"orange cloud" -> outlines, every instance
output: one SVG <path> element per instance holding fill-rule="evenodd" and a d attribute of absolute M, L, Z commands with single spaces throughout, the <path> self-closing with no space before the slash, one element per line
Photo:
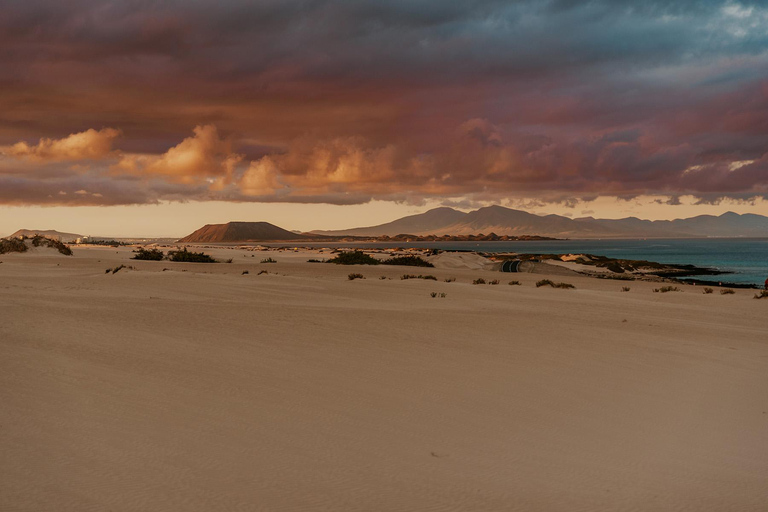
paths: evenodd
<path fill-rule="evenodd" d="M 0 147 L 0 154 L 11 157 L 46 161 L 99 160 L 109 157 L 112 152 L 112 143 L 121 133 L 119 129 L 105 128 L 101 130 L 89 129 L 82 132 L 72 134 L 62 139 L 42 138 L 37 145 L 30 145 L 25 142 L 19 142 L 10 146 Z"/>
<path fill-rule="evenodd" d="M 180 143 L 160 155 L 124 154 L 112 168 L 113 171 L 133 174 L 162 176 L 171 181 L 182 183 L 195 183 L 207 180 L 215 188 L 230 182 L 236 167 L 244 157 L 233 152 L 231 142 L 220 137 L 216 127 L 212 125 L 200 125 L 194 128 L 194 136 L 186 138 Z"/>

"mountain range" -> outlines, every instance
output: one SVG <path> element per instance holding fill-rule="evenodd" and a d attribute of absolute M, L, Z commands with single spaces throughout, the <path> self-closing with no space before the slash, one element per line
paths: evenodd
<path fill-rule="evenodd" d="M 542 216 L 500 206 L 489 206 L 466 213 L 445 207 L 433 209 L 421 214 L 409 216 L 381 225 L 330 231 L 315 231 L 311 233 L 328 236 L 394 236 L 399 234 L 424 235 L 461 235 L 494 233 L 498 235 L 534 235 L 563 238 L 680 238 L 703 237 L 768 237 L 768 217 L 754 214 L 737 214 L 730 211 L 719 216 L 705 215 L 682 219 L 653 221 L 630 217 L 621 219 L 571 218 L 554 214 Z"/>

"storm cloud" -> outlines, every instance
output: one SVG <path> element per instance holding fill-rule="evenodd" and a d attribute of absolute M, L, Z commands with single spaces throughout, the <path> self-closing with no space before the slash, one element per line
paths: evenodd
<path fill-rule="evenodd" d="M 34 0 L 5 4 L 0 22 L 0 202 L 16 204 L 136 204 L 170 200 L 293 201 L 347 204 L 375 199 L 400 200 L 531 197 L 550 202 L 593 196 L 693 195 L 704 201 L 768 196 L 768 7 L 759 1 L 468 1 L 249 1 L 195 2 L 94 1 L 44 2 Z"/>

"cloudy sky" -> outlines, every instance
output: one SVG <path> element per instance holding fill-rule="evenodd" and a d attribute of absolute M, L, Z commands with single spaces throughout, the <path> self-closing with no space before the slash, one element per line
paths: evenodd
<path fill-rule="evenodd" d="M 764 1 L 549 0 L 545 1 L 349 0 L 91 1 L 0 1 L 0 234 L 22 227 L 67 229 L 117 235 L 181 235 L 203 223 L 265 219 L 291 229 L 334 228 L 381 222 L 443 204 L 465 209 L 494 203 L 540 212 L 617 217 L 671 218 L 730 210 L 768 214 L 768 7 Z"/>

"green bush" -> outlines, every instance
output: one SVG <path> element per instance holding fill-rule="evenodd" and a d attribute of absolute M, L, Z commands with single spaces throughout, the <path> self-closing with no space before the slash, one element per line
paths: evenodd
<path fill-rule="evenodd" d="M 202 252 L 197 253 L 193 252 L 190 252 L 185 248 L 179 251 L 169 251 L 168 256 L 168 260 L 175 262 L 209 263 L 217 263 L 217 260 Z"/>
<path fill-rule="evenodd" d="M 335 257 L 326 261 L 329 263 L 345 265 L 376 265 L 380 264 L 379 260 L 360 251 L 347 251 L 340 253 Z"/>
<path fill-rule="evenodd" d="M 402 276 L 401 275 L 401 280 L 413 279 L 417 279 L 432 280 L 437 281 L 436 277 L 432 275 L 420 275 L 406 274 Z"/>
<path fill-rule="evenodd" d="M 569 289 L 573 289 L 576 287 L 571 284 L 562 282 L 560 283 L 555 283 L 551 280 L 545 279 L 546 280 L 541 280 L 536 283 L 536 287 L 546 286 L 550 286 L 554 288 Z"/>
<path fill-rule="evenodd" d="M 16 238 L 9 238 L 0 240 L 0 254 L 4 254 L 13 252 L 17 252 L 22 253 L 27 251 L 28 249 L 27 245 L 25 244 L 23 240 Z"/>
<path fill-rule="evenodd" d="M 137 260 L 145 260 L 158 261 L 162 260 L 164 256 L 163 252 L 157 249 L 148 249 L 140 248 L 134 251 L 134 255 L 132 259 Z"/>
<path fill-rule="evenodd" d="M 68 255 L 72 255 L 72 251 L 67 245 L 56 239 L 49 238 L 41 235 L 35 235 L 32 239 L 32 243 L 34 247 L 42 246 L 57 249 L 61 254 Z"/>
<path fill-rule="evenodd" d="M 410 266 L 423 267 L 427 267 L 431 268 L 435 266 L 418 256 L 410 255 L 400 256 L 394 257 L 381 261 L 381 264 L 390 265 Z"/>

